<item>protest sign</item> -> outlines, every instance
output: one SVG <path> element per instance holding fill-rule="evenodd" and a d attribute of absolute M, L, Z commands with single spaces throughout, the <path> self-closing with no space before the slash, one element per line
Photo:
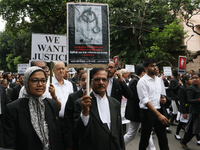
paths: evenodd
<path fill-rule="evenodd" d="M 48 62 L 53 61 L 58 61 L 67 62 L 67 58 L 66 41 L 66 36 L 62 35 L 41 34 L 40 34 L 32 34 L 32 43 L 31 56 L 31 60 L 38 61 L 44 61 Z"/>
<path fill-rule="evenodd" d="M 135 66 L 133 65 L 127 65 L 126 63 L 125 68 L 126 69 L 131 72 L 135 72 Z"/>
<path fill-rule="evenodd" d="M 163 67 L 164 76 L 172 76 L 172 72 L 171 67 Z"/>
<path fill-rule="evenodd" d="M 108 4 L 83 3 L 67 3 L 67 33 L 68 37 L 67 39 L 68 61 L 68 67 L 75 67 L 79 66 L 87 68 L 96 67 L 109 64 L 110 53 L 109 30 L 109 21 Z"/>
<path fill-rule="evenodd" d="M 186 71 L 186 57 L 184 56 L 179 56 L 178 67 L 178 73 L 180 74 L 184 74 Z"/>
<path fill-rule="evenodd" d="M 18 64 L 18 74 L 24 74 L 25 72 L 30 66 L 29 64 Z"/>

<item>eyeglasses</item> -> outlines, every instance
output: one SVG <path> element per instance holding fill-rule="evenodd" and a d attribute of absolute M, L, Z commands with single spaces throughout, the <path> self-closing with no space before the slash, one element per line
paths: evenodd
<path fill-rule="evenodd" d="M 29 80 L 31 81 L 33 85 L 38 85 L 40 81 L 43 85 L 46 84 L 47 80 L 48 79 L 44 78 L 40 80 L 36 78 L 31 79 Z"/>
<path fill-rule="evenodd" d="M 106 69 L 114 69 L 116 67 L 110 66 Z"/>
<path fill-rule="evenodd" d="M 95 78 L 91 80 L 97 83 L 100 82 L 101 79 L 102 81 L 103 82 L 105 83 L 108 82 L 108 79 L 106 78 Z"/>

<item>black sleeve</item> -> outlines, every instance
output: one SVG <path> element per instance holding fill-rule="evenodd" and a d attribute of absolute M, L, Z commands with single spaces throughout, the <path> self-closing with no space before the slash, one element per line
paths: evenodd
<path fill-rule="evenodd" d="M 73 146 L 73 137 L 74 121 L 74 103 L 72 98 L 71 97 L 71 93 L 68 98 L 67 103 L 65 107 L 64 118 L 64 140 L 65 148 L 72 148 Z"/>
<path fill-rule="evenodd" d="M 122 95 L 128 99 L 132 99 L 133 94 L 131 90 L 126 84 L 124 81 L 123 82 L 119 82 L 122 89 Z"/>
<path fill-rule="evenodd" d="M 186 91 L 184 89 L 180 88 L 178 92 L 178 96 L 180 101 L 180 110 L 182 114 L 186 114 L 187 112 L 186 106 L 185 103 L 186 105 L 186 100 L 187 98 L 185 93 Z"/>
<path fill-rule="evenodd" d="M 77 136 L 80 140 L 84 139 L 87 135 L 89 131 L 89 128 L 90 120 L 86 126 L 85 126 L 80 116 L 82 109 L 81 103 L 80 100 L 82 99 L 79 99 L 75 101 L 75 111 L 74 115 L 75 129 Z"/>
<path fill-rule="evenodd" d="M 16 144 L 17 132 L 17 128 L 15 122 L 14 116 L 12 110 L 9 110 L 11 109 L 7 106 L 5 110 L 5 113 L 3 119 L 3 129 L 4 133 L 3 131 L 4 143 L 4 148 L 15 149 L 16 149 Z"/>
<path fill-rule="evenodd" d="M 196 105 L 199 105 L 199 97 L 197 98 L 195 98 L 195 89 L 191 87 L 188 87 L 186 91 L 187 91 L 187 97 L 188 103 Z"/>

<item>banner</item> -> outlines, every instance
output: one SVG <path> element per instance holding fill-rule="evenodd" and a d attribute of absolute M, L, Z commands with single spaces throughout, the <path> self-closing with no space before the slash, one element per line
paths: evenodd
<path fill-rule="evenodd" d="M 66 36 L 60 35 L 42 34 L 32 34 L 32 43 L 31 56 L 31 60 L 34 61 L 44 61 L 48 62 L 53 61 L 58 61 L 67 62 L 67 58 L 66 41 Z"/>
<path fill-rule="evenodd" d="M 108 5 L 106 4 L 83 3 L 82 3 L 67 3 L 67 30 L 68 36 L 67 40 L 68 60 L 68 64 L 109 64 L 110 53 L 109 32 L 109 20 Z"/>
<path fill-rule="evenodd" d="M 18 64 L 18 74 L 24 74 L 25 72 L 30 66 L 29 64 Z"/>
<path fill-rule="evenodd" d="M 164 76 L 172 76 L 172 72 L 171 67 L 163 67 Z"/>
<path fill-rule="evenodd" d="M 186 57 L 184 56 L 179 56 L 178 67 L 178 73 L 181 74 L 185 74 L 186 72 Z"/>
<path fill-rule="evenodd" d="M 114 62 L 116 66 L 117 68 L 119 64 L 119 56 L 115 56 L 114 58 Z"/>
<path fill-rule="evenodd" d="M 133 65 L 127 65 L 126 63 L 125 68 L 126 69 L 131 72 L 133 72 L 131 73 L 135 72 L 135 66 Z"/>

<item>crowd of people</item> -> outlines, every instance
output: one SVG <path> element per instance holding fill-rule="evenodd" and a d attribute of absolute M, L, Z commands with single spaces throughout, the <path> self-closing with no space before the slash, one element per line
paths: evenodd
<path fill-rule="evenodd" d="M 180 140 L 180 143 L 183 148 L 189 150 L 187 143 L 196 135 L 198 145 L 200 145 L 200 74 L 193 71 L 189 74 L 180 75 L 175 69 L 172 76 L 168 77 L 161 75 L 154 59 L 147 59 L 141 64 L 137 64 L 135 73 L 134 74 L 125 69 L 117 70 L 114 61 L 110 60 L 107 68 L 94 68 L 90 70 L 90 79 L 89 95 L 87 95 L 86 85 L 87 81 L 87 72 L 82 68 L 76 68 L 76 72 L 75 76 L 71 76 L 70 72 L 63 62 L 55 62 L 52 70 L 53 72 L 52 83 L 50 83 L 50 70 L 46 63 L 42 61 L 35 61 L 31 62 L 31 67 L 27 69 L 24 74 L 12 74 L 5 72 L 0 77 L 0 147 L 7 149 L 26 150 L 119 150 L 125 150 L 126 145 L 133 140 L 139 131 L 141 132 L 139 150 L 156 150 L 152 137 L 153 132 L 157 135 L 159 146 L 161 150 L 169 150 L 169 145 L 166 133 L 170 133 L 170 125 L 177 125 L 176 133 L 174 135 L 175 139 Z M 127 103 L 125 113 L 125 118 L 131 121 L 127 130 L 126 125 L 122 124 L 121 103 L 123 97 L 127 99 Z M 180 137 L 179 133 L 181 129 L 185 130 L 184 137 Z"/>

